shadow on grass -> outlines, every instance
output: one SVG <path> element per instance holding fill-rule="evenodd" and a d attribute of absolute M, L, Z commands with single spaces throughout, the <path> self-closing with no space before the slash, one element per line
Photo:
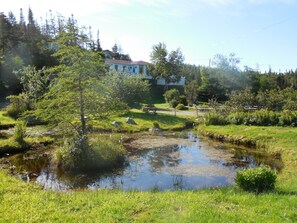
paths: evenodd
<path fill-rule="evenodd" d="M 155 121 L 168 124 L 168 125 L 172 125 L 184 122 L 188 120 L 186 118 L 176 117 L 171 115 L 161 114 L 153 114 L 147 113 L 149 114 L 144 113 L 140 113 L 131 111 L 121 116 L 122 117 L 127 117 L 141 119 L 145 121 Z"/>
<path fill-rule="evenodd" d="M 297 196 L 297 191 L 289 191 L 275 190 L 275 193 L 279 195 L 296 196 Z"/>

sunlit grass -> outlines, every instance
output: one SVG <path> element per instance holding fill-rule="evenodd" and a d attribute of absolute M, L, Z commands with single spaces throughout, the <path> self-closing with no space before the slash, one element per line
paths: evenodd
<path fill-rule="evenodd" d="M 201 127 L 201 131 L 233 138 L 245 138 L 265 144 L 269 153 L 281 153 L 285 167 L 278 176 L 276 191 L 257 195 L 253 193 L 244 192 L 234 186 L 193 191 L 171 191 L 159 192 L 155 190 L 151 192 L 143 192 L 133 191 L 125 192 L 117 190 L 102 190 L 90 191 L 86 190 L 63 192 L 45 191 L 35 184 L 23 182 L 0 171 L 0 222 L 130 222 L 297 222 L 296 206 L 297 202 L 296 172 L 297 128 L 269 127 L 230 126 L 209 126 Z M 139 124 L 148 125 L 156 119 L 133 110 L 129 115 Z M 172 117 L 160 116 L 158 120 L 166 124 L 185 121 L 183 119 L 172 119 Z M 1 139 L 0 144 L 5 140 Z M 125 118 L 126 116 L 116 118 Z"/>
<path fill-rule="evenodd" d="M 210 135 L 210 134 L 216 138 L 225 138 L 231 142 L 244 142 L 253 141 L 257 145 L 259 149 L 264 149 L 268 152 L 276 155 L 280 154 L 281 158 L 284 163 L 284 167 L 282 171 L 278 177 L 278 186 L 287 190 L 293 191 L 297 191 L 297 172 L 296 168 L 297 164 L 297 128 L 293 127 L 276 127 L 274 126 L 268 127 L 246 126 L 230 125 L 225 126 L 199 126 L 200 132 L 206 135 Z"/>
<path fill-rule="evenodd" d="M 17 121 L 13 118 L 7 115 L 8 114 L 4 111 L 0 111 L 0 129 L 1 127 L 1 126 L 12 125 L 14 125 L 16 122 Z"/>
<path fill-rule="evenodd" d="M 57 193 L 52 191 L 44 191 L 39 189 L 36 185 L 25 183 L 11 177 L 6 176 L 3 172 L 0 172 L 0 209 L 1 221 L 6 222 L 295 222 L 297 217 L 296 208 L 297 197 L 286 193 L 281 194 L 273 193 L 256 195 L 252 193 L 246 193 L 232 187 L 194 191 L 141 192 L 134 191 L 128 192 L 113 190 L 79 191 Z"/>
<path fill-rule="evenodd" d="M 157 122 L 163 130 L 170 130 L 179 129 L 183 128 L 185 123 L 188 119 L 180 117 L 176 117 L 172 115 L 163 114 L 159 114 L 155 115 L 151 113 L 147 114 L 137 109 L 133 109 L 128 113 L 121 116 L 115 116 L 108 118 L 110 119 L 104 120 L 93 121 L 89 124 L 95 129 L 101 129 L 107 131 L 123 131 L 134 132 L 147 131 L 148 129 L 153 127 L 153 122 Z M 136 124 L 127 124 L 124 120 L 128 117 L 133 118 Z M 122 122 L 121 127 L 116 127 L 112 125 L 112 121 L 118 121 Z"/>

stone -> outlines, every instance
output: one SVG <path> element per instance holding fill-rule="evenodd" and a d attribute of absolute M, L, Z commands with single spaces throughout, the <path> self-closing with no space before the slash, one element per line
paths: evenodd
<path fill-rule="evenodd" d="M 122 122 L 118 121 L 114 121 L 113 120 L 112 125 L 118 127 L 122 125 Z"/>
<path fill-rule="evenodd" d="M 151 128 L 150 127 L 149 132 L 156 133 L 161 132 L 161 129 L 159 128 Z"/>
<path fill-rule="evenodd" d="M 136 124 L 136 123 L 132 118 L 128 117 L 129 118 L 126 118 L 125 122 L 128 124 Z"/>

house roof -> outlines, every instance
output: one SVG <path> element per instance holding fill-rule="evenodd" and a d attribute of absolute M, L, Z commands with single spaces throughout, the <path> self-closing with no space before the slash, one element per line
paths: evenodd
<path fill-rule="evenodd" d="M 133 62 L 132 60 L 131 64 L 133 64 L 146 65 L 150 63 L 143 61 L 135 61 Z"/>
<path fill-rule="evenodd" d="M 119 64 L 134 65 L 147 65 L 148 63 L 144 61 L 133 61 L 121 60 L 111 59 L 107 59 L 104 61 L 108 64 Z"/>

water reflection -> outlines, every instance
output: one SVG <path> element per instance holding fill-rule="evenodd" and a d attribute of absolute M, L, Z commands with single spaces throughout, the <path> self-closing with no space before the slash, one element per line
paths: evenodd
<path fill-rule="evenodd" d="M 233 184 L 236 171 L 240 168 L 248 168 L 264 164 L 273 166 L 281 170 L 282 164 L 280 160 L 276 160 L 266 154 L 257 152 L 244 148 L 240 148 L 199 138 L 194 135 L 190 134 L 187 139 L 180 139 L 177 144 L 168 145 L 164 147 L 158 147 L 147 149 L 136 150 L 131 149 L 128 154 L 125 166 L 113 170 L 109 172 L 91 172 L 84 174 L 70 174 L 59 171 L 50 161 L 50 156 L 48 150 L 40 153 L 29 152 L 25 154 L 13 156 L 10 161 L 10 167 L 12 172 L 19 175 L 23 180 L 34 180 L 40 184 L 43 185 L 44 189 L 63 190 L 86 188 L 92 189 L 103 188 L 114 188 L 126 190 L 185 190 L 228 185 Z M 157 139 L 177 142 L 175 138 L 165 137 Z"/>

